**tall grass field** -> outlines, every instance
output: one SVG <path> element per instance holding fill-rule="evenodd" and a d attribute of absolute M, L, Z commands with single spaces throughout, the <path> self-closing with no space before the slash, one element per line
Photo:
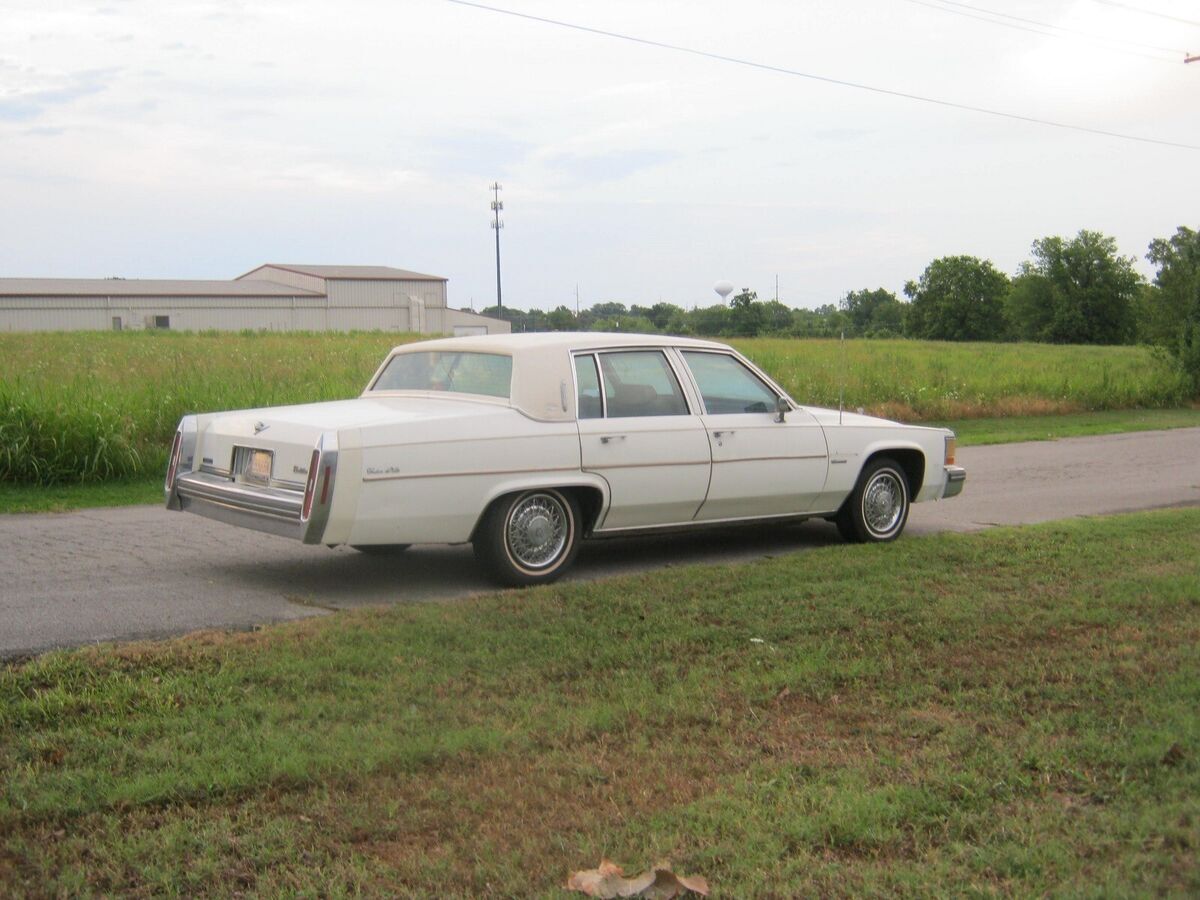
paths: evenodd
<path fill-rule="evenodd" d="M 389 348 L 417 337 L 382 333 L 74 333 L 0 334 L 0 483 L 52 485 L 145 477 L 164 470 L 167 447 L 179 419 L 184 413 L 259 407 L 357 396 Z M 735 342 L 801 402 L 835 407 L 843 391 L 845 406 L 909 421 L 1178 406 L 1189 400 L 1186 384 L 1171 365 L 1144 348 L 919 342 L 756 339 Z"/>

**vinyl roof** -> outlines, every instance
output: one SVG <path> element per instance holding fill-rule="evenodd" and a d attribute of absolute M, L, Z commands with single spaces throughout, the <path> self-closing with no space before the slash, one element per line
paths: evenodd
<path fill-rule="evenodd" d="M 447 281 L 445 277 L 420 273 L 386 266 L 332 265 L 317 265 L 267 263 L 255 268 L 251 272 L 267 267 L 323 278 L 353 280 L 408 280 Z"/>
<path fill-rule="evenodd" d="M 697 338 L 652 334 L 608 332 L 531 332 L 455 337 L 419 341 L 397 346 L 392 352 L 411 352 L 427 350 L 456 350 L 501 353 L 539 352 L 549 350 L 572 350 L 577 351 L 600 350 L 627 347 L 664 346 L 704 349 L 728 349 L 726 344 Z"/>
<path fill-rule="evenodd" d="M 0 296 L 240 296 L 244 297 L 265 296 L 324 296 L 324 292 L 308 290 L 260 279 L 232 280 L 91 279 L 37 278 L 0 278 Z"/>

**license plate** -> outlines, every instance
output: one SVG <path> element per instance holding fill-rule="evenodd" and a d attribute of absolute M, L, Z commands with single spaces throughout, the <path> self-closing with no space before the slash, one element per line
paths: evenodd
<path fill-rule="evenodd" d="M 272 468 L 272 452 L 264 450 L 249 450 L 242 473 L 246 480 L 268 485 L 270 480 Z"/>

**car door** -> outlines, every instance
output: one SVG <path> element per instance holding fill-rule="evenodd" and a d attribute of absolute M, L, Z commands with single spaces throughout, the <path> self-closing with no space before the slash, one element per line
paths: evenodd
<path fill-rule="evenodd" d="M 734 354 L 717 351 L 683 349 L 679 350 L 705 407 L 700 417 L 710 443 L 713 463 L 709 491 L 696 520 L 713 520 L 794 514 L 810 510 L 822 491 L 828 468 L 828 452 L 823 430 L 813 416 L 800 409 L 787 410 L 781 423 L 777 409 L 779 394 Z"/>
<path fill-rule="evenodd" d="M 610 506 L 597 531 L 606 531 L 691 522 L 703 502 L 708 486 L 711 463 L 709 441 L 702 423 L 689 407 L 676 372 L 662 349 L 629 349 L 575 355 L 578 402 L 578 422 L 583 469 L 598 474 L 610 484 Z"/>

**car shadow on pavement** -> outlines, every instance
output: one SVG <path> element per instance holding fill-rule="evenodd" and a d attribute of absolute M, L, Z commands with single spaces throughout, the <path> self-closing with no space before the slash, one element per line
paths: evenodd
<path fill-rule="evenodd" d="M 366 554 L 348 547 L 306 548 L 307 552 L 249 562 L 230 562 L 222 566 L 224 577 L 250 587 L 282 595 L 301 605 L 337 609 L 403 602 L 424 602 L 446 600 L 497 589 L 477 566 L 470 545 L 417 545 L 403 552 L 391 554 Z M 619 575 L 693 564 L 734 563 L 775 556 L 840 542 L 836 530 L 826 522 L 813 521 L 796 524 L 755 525 L 644 537 L 584 541 L 575 566 L 563 581 L 591 581 Z"/>

